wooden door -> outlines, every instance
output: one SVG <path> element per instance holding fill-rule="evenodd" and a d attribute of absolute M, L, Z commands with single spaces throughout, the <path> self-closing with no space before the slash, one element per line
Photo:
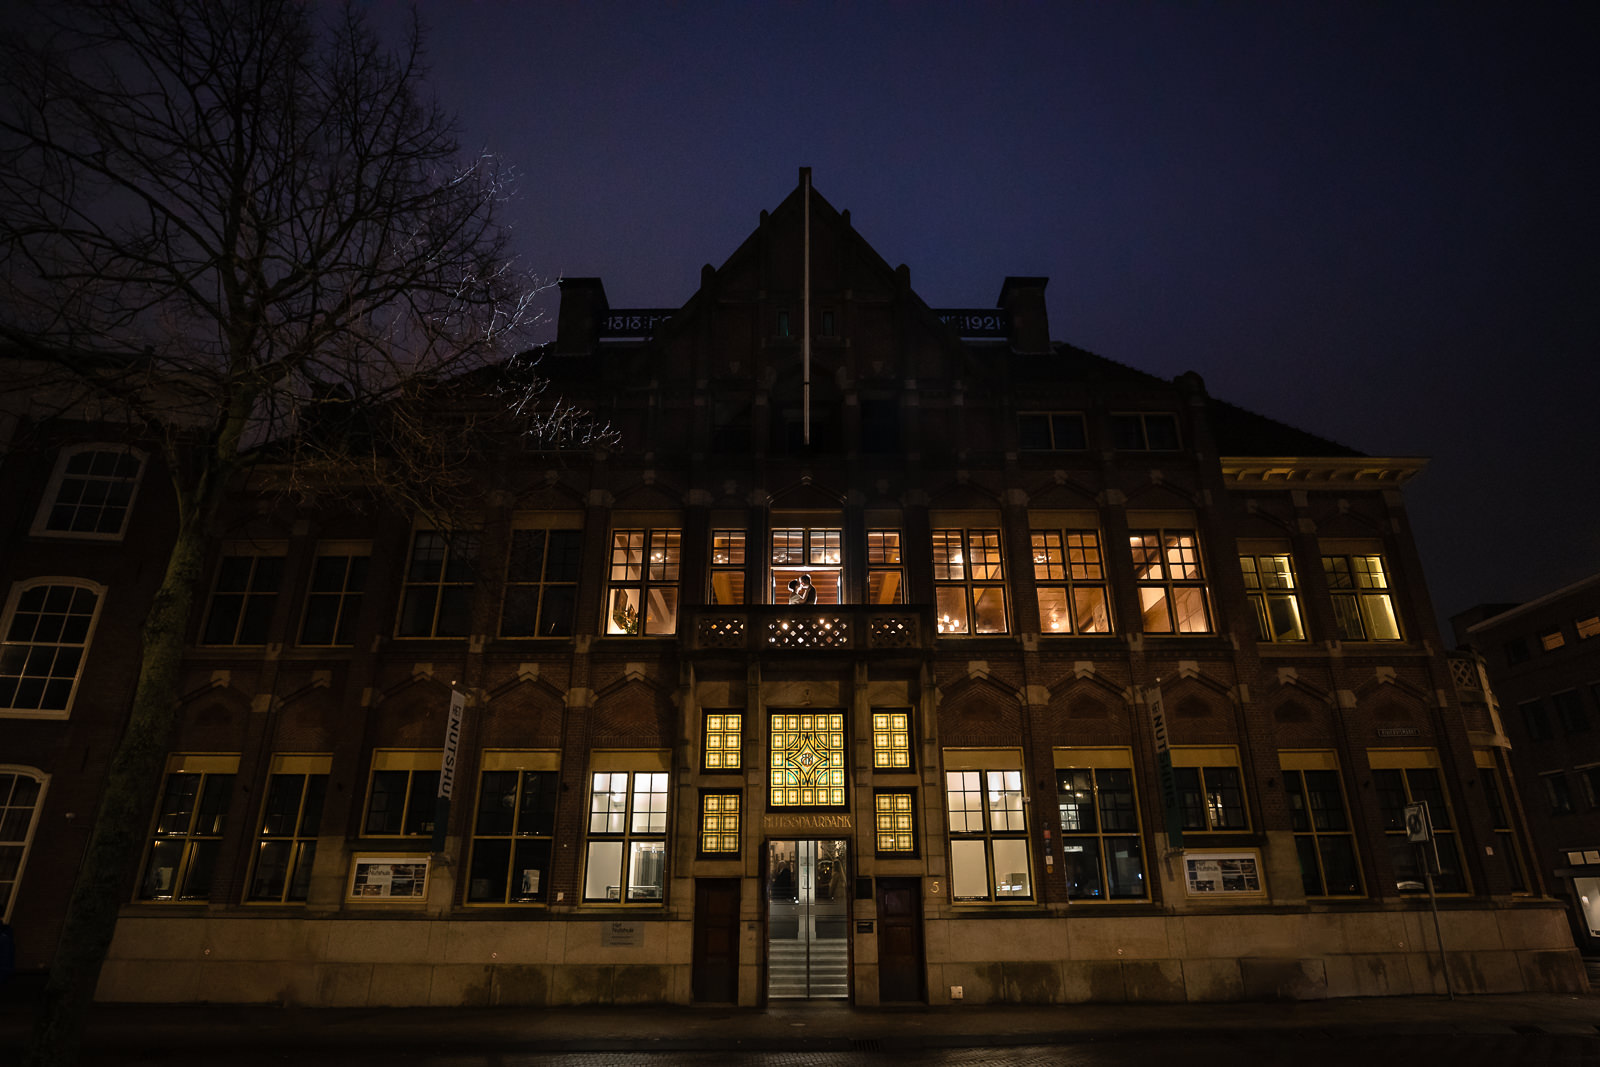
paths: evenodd
<path fill-rule="evenodd" d="M 880 1002 L 923 1001 L 922 929 L 920 907 L 920 878 L 878 878 L 877 883 L 878 943 Z"/>
<path fill-rule="evenodd" d="M 697 879 L 696 891 L 692 983 L 693 998 L 696 1002 L 736 1003 L 738 998 L 740 880 L 736 879 Z"/>

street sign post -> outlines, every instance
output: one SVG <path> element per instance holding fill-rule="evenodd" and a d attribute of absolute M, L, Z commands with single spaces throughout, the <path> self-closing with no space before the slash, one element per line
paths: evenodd
<path fill-rule="evenodd" d="M 1436 840 L 1432 826 L 1431 815 L 1426 801 L 1405 805 L 1404 816 L 1407 838 L 1416 847 L 1419 864 L 1424 872 L 1433 918 L 1441 965 L 1450 999 L 1454 999 L 1453 986 L 1443 945 L 1441 928 L 1438 912 L 1434 876 L 1441 872 Z"/>

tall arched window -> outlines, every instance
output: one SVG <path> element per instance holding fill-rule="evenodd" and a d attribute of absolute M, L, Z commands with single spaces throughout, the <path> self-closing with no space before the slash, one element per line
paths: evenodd
<path fill-rule="evenodd" d="M 0 764 L 0 921 L 10 922 L 29 849 L 42 807 L 48 776 L 35 768 Z"/>
<path fill-rule="evenodd" d="M 104 587 L 73 578 L 37 578 L 13 587 L 0 623 L 0 714 L 18 717 L 63 718 L 69 715 L 98 614 Z"/>

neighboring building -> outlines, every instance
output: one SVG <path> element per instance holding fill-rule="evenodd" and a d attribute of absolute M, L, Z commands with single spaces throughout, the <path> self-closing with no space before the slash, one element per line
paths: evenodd
<path fill-rule="evenodd" d="M 1552 894 L 1566 902 L 1575 939 L 1586 954 L 1600 954 L 1600 574 L 1521 605 L 1482 605 L 1452 619 L 1457 642 L 1470 645 L 1482 656 L 1512 745 L 1511 756 L 1532 831 L 1538 871 Z"/>
<path fill-rule="evenodd" d="M 1433 928 L 1402 809 L 1427 799 L 1440 834 L 1439 916 L 1458 991 L 1581 990 L 1586 980 L 1557 905 L 1530 879 L 1502 736 L 1472 657 L 1443 653 L 1400 492 L 1421 461 L 1369 457 L 1209 397 L 1195 373 L 1167 382 L 1048 338 L 1043 278 L 1006 278 L 994 309 L 931 310 L 806 179 L 680 309 L 612 309 L 599 279 L 566 279 L 546 370 L 560 394 L 603 411 L 624 433 L 618 450 L 497 448 L 481 458 L 482 500 L 442 524 L 380 511 L 294 512 L 241 497 L 214 552 L 185 667 L 182 720 L 99 991 L 104 1000 L 280 1002 L 327 1005 L 761 1002 L 786 996 L 847 997 L 855 1003 L 1230 999 L 1443 992 Z M 7 694 L 0 748 L 20 790 L 5 823 L 26 828 L 7 899 L 27 967 L 44 967 L 98 772 L 127 703 L 140 609 L 160 568 L 160 476 L 17 446 L 0 469 L 13 517 L 4 531 L 6 665 Z M 433 799 L 452 773 L 455 802 L 440 824 Z M 99 501 L 132 499 L 120 527 Z M 789 603 L 805 575 L 814 603 Z"/>

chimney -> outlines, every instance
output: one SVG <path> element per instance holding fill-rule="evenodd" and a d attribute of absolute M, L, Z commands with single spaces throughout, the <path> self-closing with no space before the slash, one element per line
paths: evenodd
<path fill-rule="evenodd" d="M 1048 355 L 1052 352 L 1044 293 L 1049 278 L 1041 276 L 1008 276 L 1003 284 L 996 306 L 1008 312 L 1010 323 L 1009 340 L 1014 350 L 1020 354 Z"/>
<path fill-rule="evenodd" d="M 559 285 L 560 294 L 555 355 L 588 355 L 597 350 L 601 320 L 609 313 L 609 306 L 601 279 L 596 277 L 560 278 Z"/>

